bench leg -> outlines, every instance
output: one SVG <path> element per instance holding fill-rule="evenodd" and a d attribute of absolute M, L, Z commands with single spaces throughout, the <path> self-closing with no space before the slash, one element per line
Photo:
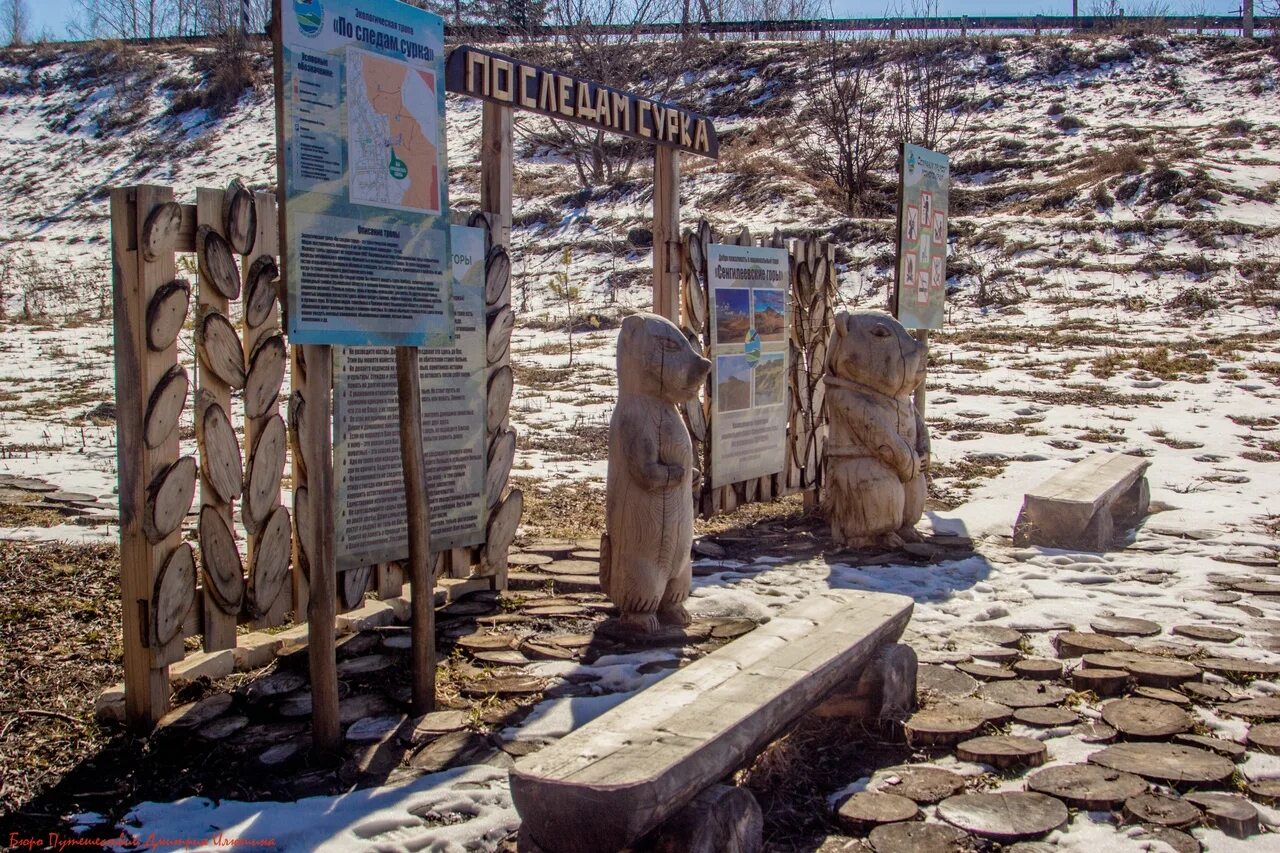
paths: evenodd
<path fill-rule="evenodd" d="M 1118 499 L 1112 509 L 1113 518 L 1123 523 L 1126 528 L 1134 526 L 1149 513 L 1150 497 L 1149 483 L 1145 477 L 1140 477 L 1129 490 Z"/>
<path fill-rule="evenodd" d="M 1081 544 L 1087 550 L 1099 552 L 1104 552 L 1108 550 L 1114 537 L 1115 527 L 1111 511 L 1108 507 L 1104 506 L 1098 509 L 1083 533 Z"/>
<path fill-rule="evenodd" d="M 914 651 L 908 644 L 892 643 L 882 647 L 853 682 L 837 689 L 813 711 L 816 716 L 826 718 L 847 718 L 858 719 L 869 725 L 881 725 L 904 721 L 916 708 L 918 660 Z"/>
<path fill-rule="evenodd" d="M 648 853 L 760 853 L 763 849 L 763 819 L 761 810 L 753 795 L 744 788 L 726 785 L 713 785 L 702 792 L 683 809 L 668 820 L 634 849 Z"/>

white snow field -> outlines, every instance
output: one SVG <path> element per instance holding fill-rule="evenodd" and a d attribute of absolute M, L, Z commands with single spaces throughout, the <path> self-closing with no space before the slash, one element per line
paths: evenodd
<path fill-rule="evenodd" d="M 1216 574 L 1274 580 L 1280 540 L 1280 361 L 1277 357 L 1280 254 L 1280 101 L 1277 62 L 1268 49 L 1234 40 L 1144 37 L 1067 40 L 1001 39 L 955 50 L 970 71 L 978 109 L 954 149 L 955 183 L 948 328 L 933 337 L 928 404 L 936 495 L 924 527 L 974 538 L 976 556 L 938 564 L 853 567 L 818 559 L 701 565 L 692 603 L 694 614 L 766 616 L 826 586 L 902 592 L 918 602 L 907 638 L 922 656 L 965 646 L 965 629 L 991 624 L 1026 631 L 1033 654 L 1053 658 L 1052 633 L 1107 615 L 1229 626 L 1243 635 L 1222 653 L 1280 664 L 1280 598 L 1212 595 Z M 87 414 L 114 394 L 109 311 L 98 311 L 108 261 L 105 187 L 138 182 L 173 184 L 181 200 L 234 174 L 265 187 L 274 176 L 269 85 L 249 93 L 224 117 L 198 110 L 167 115 L 178 90 L 195 82 L 191 49 L 149 51 L 152 72 L 118 72 L 105 57 L 49 50 L 5 54 L 0 84 L 0 257 L 81 285 L 73 292 L 26 293 L 11 275 L 0 326 L 0 474 L 31 476 L 113 500 L 114 423 Z M 522 440 L 517 473 L 546 487 L 601 488 L 605 474 L 598 441 L 613 406 L 613 323 L 621 310 L 647 305 L 649 250 L 627 232 L 647 225 L 651 201 L 642 164 L 620 190 L 576 191 L 570 165 L 521 138 L 514 236 L 516 397 L 512 415 Z M 715 114 L 725 150 L 719 165 L 686 162 L 681 192 L 685 225 L 704 215 L 717 226 L 816 231 L 839 246 L 840 295 L 846 307 L 883 307 L 892 256 L 889 218 L 847 218 L 797 163 L 786 129 L 800 123 L 817 48 L 762 42 L 716 48 L 674 97 Z M 286 803 L 186 801 L 137 804 L 119 828 L 140 838 L 273 837 L 279 850 L 493 850 L 518 825 L 501 768 L 471 766 L 402 784 Z M 1119 550 L 1098 554 L 1012 546 L 1010 531 L 1024 491 L 1077 458 L 1116 451 L 1148 457 L 1153 513 Z M 600 696 L 547 700 L 504 738 L 555 740 L 663 676 L 638 669 L 677 650 L 599 660 Z M 475 204 L 479 105 L 449 97 L 451 196 L 461 206 Z M 1167 850 L 1102 813 L 1081 812 L 1046 840 L 1063 850 Z M 568 273 L 583 289 L 579 313 L 596 312 L 607 328 L 574 336 L 578 350 L 570 367 L 562 330 L 566 308 L 549 299 L 546 281 L 561 270 L 564 246 L 574 246 Z M 1260 805 L 1265 834 L 1241 841 L 1204 827 L 1192 832 L 1209 851 L 1280 849 L 1280 811 Z M 1045 740 L 1050 764 L 1080 762 L 1097 748 L 1068 731 L 1015 726 L 1012 731 Z M 114 525 L 3 528 L 5 538 L 114 538 Z M 1280 777 L 1280 758 L 1253 753 L 1238 768 L 1245 780 Z M 1240 741 L 1243 724 L 1197 709 L 1206 730 Z M 1280 683 L 1261 679 L 1236 689 L 1244 696 L 1275 695 Z M 587 666 L 539 663 L 538 674 L 563 677 Z M 1080 128 L 1060 130 L 1061 115 L 1079 118 Z"/>

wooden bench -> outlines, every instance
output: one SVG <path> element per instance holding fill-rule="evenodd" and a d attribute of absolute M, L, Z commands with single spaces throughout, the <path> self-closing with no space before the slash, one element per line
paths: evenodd
<path fill-rule="evenodd" d="M 1045 546 L 1105 551 L 1112 541 L 1117 523 L 1132 524 L 1146 515 L 1149 507 L 1149 487 L 1144 475 L 1150 463 L 1144 459 L 1123 454 L 1098 453 L 1084 459 L 1057 473 L 1026 495 L 1013 532 L 1014 543 L 1018 545 L 1036 544 Z"/>
<path fill-rule="evenodd" d="M 550 746 L 518 761 L 510 773 L 513 799 L 522 820 L 521 849 L 569 853 L 620 851 L 661 825 L 705 791 L 751 759 L 791 723 L 834 690 L 857 677 L 882 647 L 897 640 L 909 621 L 914 601 L 907 596 L 831 589 L 811 596 L 762 626 L 671 675 Z"/>

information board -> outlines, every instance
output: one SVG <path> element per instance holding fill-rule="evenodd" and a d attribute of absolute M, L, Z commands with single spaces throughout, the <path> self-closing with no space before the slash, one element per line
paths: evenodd
<path fill-rule="evenodd" d="M 284 202 L 288 334 L 291 343 L 424 346 L 446 344 L 452 328 L 448 267 L 449 243 L 444 117 L 445 103 L 443 22 L 440 17 L 394 0 L 275 0 L 278 21 L 277 100 L 281 148 L 279 170 Z"/>
<path fill-rule="evenodd" d="M 791 319 L 789 255 L 784 249 L 710 244 L 708 254 L 712 351 L 711 486 L 718 487 L 784 471 L 785 465 L 787 412 L 787 353 Z"/>
<path fill-rule="evenodd" d="M 898 253 L 896 315 L 904 327 L 917 329 L 942 329 L 944 320 L 945 301 L 949 168 L 947 156 L 907 143 L 902 151 L 900 207 L 898 225 Z"/>
<path fill-rule="evenodd" d="M 487 503 L 484 485 L 486 470 L 486 401 L 487 367 L 484 304 L 484 233 L 482 229 L 452 227 L 453 308 L 455 339 L 449 347 L 423 349 L 420 354 L 422 426 L 430 510 L 432 552 L 484 542 Z M 335 553 L 339 571 L 408 557 L 408 538 L 400 445 L 396 365 L 392 347 L 334 347 L 334 411 Z"/>

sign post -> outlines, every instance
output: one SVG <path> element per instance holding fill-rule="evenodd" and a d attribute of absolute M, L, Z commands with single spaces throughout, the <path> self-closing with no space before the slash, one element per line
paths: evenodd
<path fill-rule="evenodd" d="M 947 156 L 904 142 L 901 153 L 896 270 L 893 313 L 906 328 L 918 330 L 917 336 L 924 346 L 927 360 L 929 330 L 943 328 L 945 309 L 947 225 L 949 211 L 949 161 Z M 923 418 L 926 402 L 925 382 L 916 391 L 915 404 Z"/>
<path fill-rule="evenodd" d="M 309 533 L 312 585 L 308 613 L 314 739 L 319 749 L 334 750 L 339 743 L 334 626 L 336 579 L 332 469 L 332 345 L 396 346 L 398 411 L 408 530 L 413 618 L 413 706 L 418 714 L 430 709 L 435 691 L 429 510 L 423 468 L 418 347 L 450 345 L 453 333 L 444 119 L 445 102 L 443 19 L 394 0 L 273 0 L 281 270 L 287 293 L 286 324 L 291 343 L 307 346 L 307 379 L 303 402 L 310 417 L 302 450 L 312 473 L 315 529 Z"/>

